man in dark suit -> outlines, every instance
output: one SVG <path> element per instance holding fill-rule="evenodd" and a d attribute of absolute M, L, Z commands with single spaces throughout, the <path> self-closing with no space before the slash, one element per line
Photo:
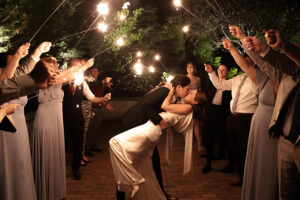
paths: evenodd
<path fill-rule="evenodd" d="M 123 117 L 122 121 L 122 125 L 125 131 L 143 124 L 150 120 L 156 125 L 160 125 L 161 129 L 165 129 L 169 126 L 169 122 L 161 117 L 159 113 L 164 111 L 161 108 L 162 103 L 169 93 L 169 89 L 163 86 L 162 87 L 155 89 L 148 93 L 134 106 L 127 111 Z M 175 95 L 177 98 L 181 98 L 185 97 L 188 93 L 190 85 L 190 79 L 186 76 L 181 74 L 177 74 L 171 82 L 173 87 L 175 88 Z M 166 195 L 167 199 L 172 199 L 164 190 L 161 173 L 159 152 L 156 146 L 152 156 L 153 168 L 159 183 L 162 190 Z M 117 200 L 125 199 L 125 193 L 117 190 Z"/>
<path fill-rule="evenodd" d="M 225 145 L 227 144 L 226 139 L 226 124 L 227 118 L 230 112 L 230 108 L 231 92 L 227 91 L 218 90 L 211 84 L 211 86 L 207 92 L 208 100 L 210 103 L 207 108 L 206 125 L 207 129 L 206 133 L 207 145 L 207 153 L 206 158 L 207 162 L 203 169 L 202 168 L 203 173 L 207 173 L 211 171 L 211 163 L 214 157 L 214 149 L 215 145 L 216 137 L 217 136 L 219 140 L 219 145 L 218 154 L 216 155 L 216 159 L 223 159 L 224 157 Z M 223 79 L 226 80 L 229 71 L 227 65 L 220 65 L 218 69 L 218 75 L 219 79 Z"/>
<path fill-rule="evenodd" d="M 84 126 L 84 119 L 82 113 L 82 107 L 81 100 L 85 97 L 90 101 L 94 103 L 99 103 L 108 100 L 108 96 L 102 97 L 97 97 L 90 91 L 89 87 L 84 80 L 79 86 L 76 86 L 73 81 L 63 87 L 64 95 L 63 108 L 64 128 L 66 137 L 72 140 L 73 157 L 72 168 L 72 172 L 74 179 L 79 180 L 81 179 L 81 174 L 79 170 L 82 157 L 83 136 Z M 73 66 L 80 67 L 85 66 L 90 67 L 93 65 L 93 61 L 89 60 L 88 62 L 82 59 L 71 59 L 68 64 L 68 68 Z"/>

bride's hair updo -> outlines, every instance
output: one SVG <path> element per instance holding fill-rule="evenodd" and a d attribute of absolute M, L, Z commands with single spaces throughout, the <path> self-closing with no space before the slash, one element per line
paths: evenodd
<path fill-rule="evenodd" d="M 204 116 L 205 112 L 205 105 L 207 101 L 207 98 L 204 92 L 203 91 L 198 89 L 197 92 L 196 96 L 195 96 L 194 100 L 198 101 L 198 104 L 194 104 L 192 105 L 193 113 L 193 119 L 202 120 Z"/>

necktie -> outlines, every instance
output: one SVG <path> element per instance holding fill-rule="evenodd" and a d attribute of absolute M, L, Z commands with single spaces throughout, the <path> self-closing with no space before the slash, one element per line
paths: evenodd
<path fill-rule="evenodd" d="M 246 78 L 247 78 L 247 75 L 245 74 L 240 83 L 237 89 L 236 96 L 235 94 L 235 98 L 232 105 L 232 113 L 235 113 L 237 105 L 237 102 L 240 95 L 240 91 L 244 83 Z"/>
<path fill-rule="evenodd" d="M 75 90 L 75 88 L 74 83 L 70 83 L 70 89 L 72 96 L 74 94 Z"/>
<path fill-rule="evenodd" d="M 296 90 L 296 100 L 293 115 L 291 127 L 290 132 L 288 136 L 289 140 L 293 143 L 297 143 L 296 142 L 299 136 L 300 132 L 300 83 L 298 83 Z"/>

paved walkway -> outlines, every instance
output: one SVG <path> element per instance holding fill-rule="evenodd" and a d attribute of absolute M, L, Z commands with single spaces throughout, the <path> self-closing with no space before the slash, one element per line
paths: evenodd
<path fill-rule="evenodd" d="M 166 191 L 173 196 L 175 196 L 181 200 L 236 200 L 240 199 L 241 191 L 241 187 L 233 187 L 228 184 L 231 182 L 237 180 L 237 174 L 224 174 L 220 172 L 220 169 L 226 165 L 226 161 L 217 161 L 213 162 L 213 172 L 206 174 L 202 174 L 201 169 L 205 164 L 205 159 L 199 157 L 199 155 L 194 147 L 194 172 L 193 176 L 189 176 L 183 177 L 183 161 L 184 143 L 182 135 L 176 134 L 174 138 L 174 153 L 173 164 L 171 167 L 167 166 L 164 156 L 165 137 L 163 137 L 161 142 L 159 145 L 159 150 L 161 158 L 161 163 L 163 179 Z M 115 199 L 115 187 L 114 178 L 111 166 L 108 148 L 108 142 L 111 137 L 119 133 L 121 129 L 119 121 L 104 121 L 103 126 L 103 131 L 100 137 L 100 143 L 99 147 L 104 150 L 100 153 L 95 153 L 95 157 L 89 157 L 92 162 L 86 167 L 81 167 L 82 180 L 78 181 L 72 179 L 70 164 L 71 156 L 67 154 L 67 200 L 110 200 Z"/>

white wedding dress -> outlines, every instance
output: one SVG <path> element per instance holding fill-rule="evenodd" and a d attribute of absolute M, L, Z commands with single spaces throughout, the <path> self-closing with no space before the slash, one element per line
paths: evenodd
<path fill-rule="evenodd" d="M 109 142 L 110 146 L 110 153 L 112 165 L 118 189 L 119 190 L 130 194 L 133 199 L 146 200 L 154 200 L 166 199 L 166 198 L 160 187 L 152 166 L 152 155 L 155 146 L 161 137 L 162 131 L 159 125 L 155 125 L 149 120 L 147 123 L 131 129 L 113 137 Z M 168 112 L 160 113 L 161 117 L 168 120 L 173 128 L 178 132 L 187 132 L 188 129 L 192 134 L 192 112 L 188 115 L 181 115 Z"/>

